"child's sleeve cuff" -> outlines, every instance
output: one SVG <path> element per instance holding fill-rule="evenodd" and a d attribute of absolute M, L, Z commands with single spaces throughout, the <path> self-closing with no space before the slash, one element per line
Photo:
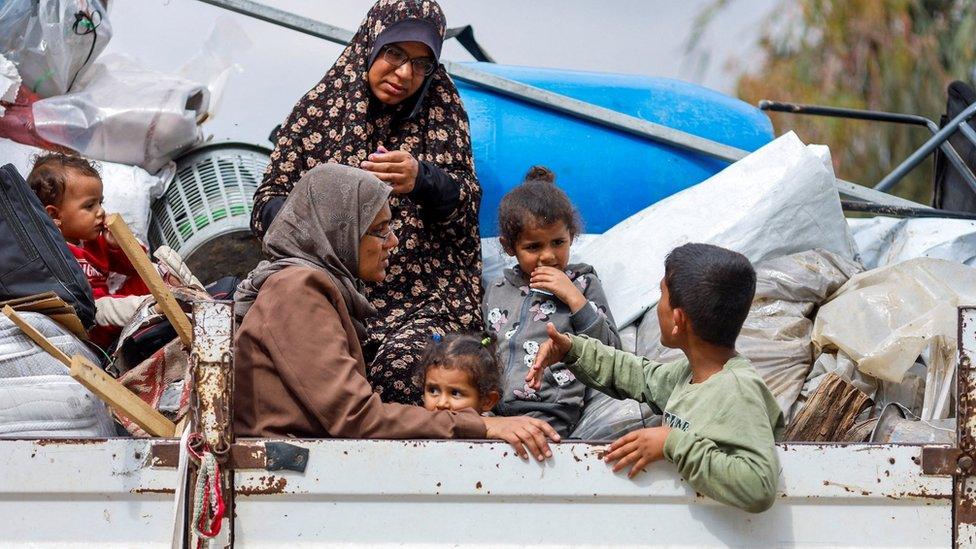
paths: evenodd
<path fill-rule="evenodd" d="M 589 301 L 577 311 L 571 314 L 570 321 L 574 332 L 579 333 L 585 332 L 591 328 L 599 319 L 599 314 L 594 306 Z"/>
<path fill-rule="evenodd" d="M 566 354 L 563 359 L 563 363 L 568 366 L 574 364 L 580 357 L 583 351 L 583 347 L 585 342 L 585 338 L 575 335 L 569 334 L 572 342 L 571 348 Z"/>
<path fill-rule="evenodd" d="M 672 428 L 666 438 L 663 451 L 665 459 L 673 463 L 675 462 L 674 456 L 692 442 L 693 436 L 686 432 L 676 428 Z"/>

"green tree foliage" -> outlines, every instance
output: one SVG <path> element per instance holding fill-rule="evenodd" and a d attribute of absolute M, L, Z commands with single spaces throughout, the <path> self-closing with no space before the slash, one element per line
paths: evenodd
<path fill-rule="evenodd" d="M 752 104 L 764 99 L 862 109 L 918 114 L 937 121 L 945 110 L 947 84 L 957 79 L 972 84 L 976 62 L 976 0 L 784 0 L 767 21 L 759 43 L 763 57 L 759 67 L 738 76 L 737 95 Z M 820 117 L 772 113 L 771 117 L 778 134 L 793 129 L 805 142 L 830 145 L 837 176 L 872 187 L 931 135 L 925 128 Z M 933 171 L 930 160 L 920 166 L 894 189 L 895 194 L 924 203 L 930 203 Z M 699 17 L 699 31 L 720 16 L 719 10 L 730 0 L 718 0 Z"/>

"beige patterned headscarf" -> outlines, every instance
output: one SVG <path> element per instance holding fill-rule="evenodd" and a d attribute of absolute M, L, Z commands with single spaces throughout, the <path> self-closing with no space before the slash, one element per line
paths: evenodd
<path fill-rule="evenodd" d="M 332 163 L 320 165 L 308 171 L 298 182 L 264 237 L 264 248 L 273 260 L 261 262 L 238 287 L 235 297 L 235 313 L 242 318 L 254 301 L 264 282 L 274 273 L 288 266 L 303 265 L 323 270 L 334 279 L 360 332 L 363 320 L 376 312 L 362 293 L 358 276 L 359 242 L 389 197 L 390 187 L 367 171 Z"/>

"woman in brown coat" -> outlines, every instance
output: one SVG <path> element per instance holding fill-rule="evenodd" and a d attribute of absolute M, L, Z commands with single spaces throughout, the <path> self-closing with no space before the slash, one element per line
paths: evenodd
<path fill-rule="evenodd" d="M 551 455 L 546 439 L 559 440 L 555 431 L 543 421 L 525 417 L 482 417 L 473 410 L 432 412 L 416 406 L 382 402 L 367 380 L 361 342 L 365 332 L 364 323 L 375 311 L 361 291 L 361 280 L 378 281 L 385 278 L 390 256 L 399 241 L 391 228 L 390 187 L 368 172 L 335 164 L 324 164 L 308 171 L 295 187 L 265 236 L 264 245 L 274 261 L 261 263 L 242 284 L 234 298 L 237 315 L 244 316 L 235 340 L 235 431 L 239 436 L 378 438 L 494 438 L 509 441 L 523 458 L 527 448 L 538 459 Z"/>

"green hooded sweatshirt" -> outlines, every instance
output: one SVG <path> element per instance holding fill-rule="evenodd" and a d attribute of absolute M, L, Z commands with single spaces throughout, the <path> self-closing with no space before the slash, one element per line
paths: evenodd
<path fill-rule="evenodd" d="M 773 504 L 778 483 L 779 466 L 774 444 L 784 429 L 783 414 L 768 388 L 749 361 L 741 355 L 730 359 L 721 370 L 702 383 L 692 383 L 692 372 L 687 358 L 669 363 L 661 363 L 607 346 L 586 336 L 572 336 L 572 347 L 565 357 L 565 364 L 581 382 L 618 399 L 630 398 L 656 406 L 664 413 L 664 425 L 671 427 L 664 446 L 664 458 L 675 464 L 680 474 L 696 491 L 720 502 L 751 512 L 763 512 Z"/>

